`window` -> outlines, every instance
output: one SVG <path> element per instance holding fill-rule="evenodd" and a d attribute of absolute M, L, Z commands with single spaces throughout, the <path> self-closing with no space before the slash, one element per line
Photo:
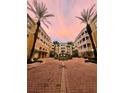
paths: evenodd
<path fill-rule="evenodd" d="M 45 41 L 42 42 L 45 44 Z"/>
<path fill-rule="evenodd" d="M 61 47 L 61 49 L 65 49 L 65 47 Z"/>
<path fill-rule="evenodd" d="M 66 51 L 62 50 L 61 53 L 62 51 L 62 53 Z"/>
<path fill-rule="evenodd" d="M 41 42 L 44 40 L 40 39 Z"/>
<path fill-rule="evenodd" d="M 84 41 L 85 41 L 85 38 L 81 39 Z"/>
<path fill-rule="evenodd" d="M 90 37 L 86 36 L 86 40 L 90 39 L 88 38 Z"/>
<path fill-rule="evenodd" d="M 64 44 L 60 45 L 63 46 L 64 46 Z"/>
<path fill-rule="evenodd" d="M 42 48 L 43 47 L 38 48 L 41 50 Z"/>
<path fill-rule="evenodd" d="M 83 47 L 86 48 L 86 44 L 84 44 Z"/>
<path fill-rule="evenodd" d="M 84 32 L 81 34 L 84 35 Z"/>
<path fill-rule="evenodd" d="M 88 33 L 88 31 L 85 31 L 85 33 Z"/>
<path fill-rule="evenodd" d="M 88 43 L 87 46 L 90 47 L 90 43 Z"/>

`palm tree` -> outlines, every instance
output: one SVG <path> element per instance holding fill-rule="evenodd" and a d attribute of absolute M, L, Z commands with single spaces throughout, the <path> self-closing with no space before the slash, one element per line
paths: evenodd
<path fill-rule="evenodd" d="M 95 3 L 89 10 L 89 8 L 85 10 L 85 8 L 81 13 L 81 17 L 76 17 L 81 20 L 81 23 L 86 23 L 86 28 L 88 32 L 92 45 L 92 46 L 94 50 L 94 54 L 96 59 L 97 59 L 97 53 L 94 42 L 93 41 L 92 35 L 92 31 L 90 26 L 92 19 L 94 16 L 95 15 L 96 17 L 97 13 L 96 15 L 96 10 L 93 10 L 95 6 Z"/>
<path fill-rule="evenodd" d="M 34 40 L 33 45 L 31 51 L 30 57 L 28 58 L 28 62 L 31 62 L 31 58 L 32 58 L 35 47 L 35 44 L 38 36 L 39 28 L 41 25 L 41 21 L 48 29 L 48 25 L 44 22 L 50 23 L 48 24 L 52 24 L 46 19 L 49 17 L 54 17 L 54 15 L 53 14 L 49 14 L 47 13 L 47 9 L 45 4 L 42 3 L 44 2 L 38 2 L 37 0 L 33 0 L 33 6 L 28 2 L 27 1 L 28 6 L 27 9 L 34 13 L 37 19 L 37 24 L 36 22 L 37 26 L 34 36 Z"/>

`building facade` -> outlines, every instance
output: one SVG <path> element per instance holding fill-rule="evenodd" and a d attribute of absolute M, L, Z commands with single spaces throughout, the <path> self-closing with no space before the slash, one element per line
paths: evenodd
<path fill-rule="evenodd" d="M 31 53 L 31 50 L 33 46 L 34 38 L 34 34 L 36 30 L 37 25 L 36 24 L 33 19 L 28 15 L 30 14 L 27 14 L 27 55 L 28 59 Z"/>
<path fill-rule="evenodd" d="M 67 43 L 60 43 L 59 46 L 59 55 L 63 55 L 62 56 L 66 54 L 68 55 L 72 55 L 72 45 L 70 45 Z"/>
<path fill-rule="evenodd" d="M 97 16 L 96 14 L 92 20 L 91 24 L 90 25 L 92 30 L 92 34 L 93 40 L 96 48 L 97 50 Z"/>
<path fill-rule="evenodd" d="M 83 28 L 76 38 L 74 42 L 75 49 L 79 51 L 78 52 L 79 54 L 77 55 L 82 56 L 85 52 L 89 51 L 92 51 L 92 47 L 90 39 L 87 31 L 86 28 Z"/>
<path fill-rule="evenodd" d="M 45 58 L 50 56 L 50 52 L 52 49 L 52 43 L 51 39 L 48 35 L 44 30 L 44 29 L 40 27 L 37 39 L 35 47 L 35 49 L 39 51 L 40 52 L 35 54 L 36 59 L 37 57 L 41 58 Z"/>
<path fill-rule="evenodd" d="M 88 33 L 86 29 L 86 28 L 87 27 L 83 28 L 76 38 L 74 42 L 75 49 L 77 49 L 79 53 L 79 56 L 81 56 L 85 53 L 87 52 L 91 52 L 92 54 L 91 55 L 93 56 L 93 50 L 91 41 Z M 97 15 L 95 15 L 91 22 L 90 26 L 92 31 L 93 42 L 94 42 L 96 48 L 97 50 Z"/>
<path fill-rule="evenodd" d="M 40 27 L 39 30 L 37 39 L 35 44 L 35 48 L 33 58 L 35 57 L 36 58 L 42 58 L 49 57 L 50 53 L 50 52 L 52 49 L 52 43 L 51 39 L 48 35 L 44 30 L 44 29 Z M 30 55 L 34 40 L 34 34 L 36 30 L 36 28 L 37 26 L 35 21 L 27 14 L 27 55 L 29 58 L 29 54 Z"/>
<path fill-rule="evenodd" d="M 61 43 L 57 44 L 54 44 L 54 50 L 57 55 L 60 56 L 70 55 L 71 57 L 72 53 L 72 45 L 67 43 Z"/>

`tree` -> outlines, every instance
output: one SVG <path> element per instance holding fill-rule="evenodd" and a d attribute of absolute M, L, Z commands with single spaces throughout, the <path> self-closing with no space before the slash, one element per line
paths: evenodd
<path fill-rule="evenodd" d="M 74 57 L 78 57 L 79 55 L 78 54 L 78 50 L 73 50 L 72 53 L 73 58 Z"/>
<path fill-rule="evenodd" d="M 54 47 L 55 56 L 58 56 L 56 52 L 56 48 L 59 52 L 59 42 L 57 41 L 53 41 Z"/>
<path fill-rule="evenodd" d="M 48 24 L 52 24 L 46 19 L 49 17 L 54 17 L 54 15 L 53 14 L 49 14 L 47 13 L 47 9 L 45 4 L 42 3 L 44 2 L 38 2 L 37 0 L 33 0 L 33 7 L 28 1 L 27 3 L 28 5 L 27 9 L 33 12 L 35 15 L 37 19 L 37 24 L 36 22 L 37 26 L 34 36 L 34 40 L 33 45 L 31 51 L 30 57 L 28 58 L 28 62 L 31 62 L 31 58 L 32 58 L 35 47 L 36 41 L 38 36 L 39 28 L 41 25 L 41 21 L 48 29 L 48 25 L 44 22 L 50 23 Z"/>
<path fill-rule="evenodd" d="M 74 46 L 74 43 L 70 41 L 71 42 L 67 42 L 67 44 Z"/>
<path fill-rule="evenodd" d="M 50 51 L 50 57 L 54 57 L 55 56 L 55 52 L 54 51 Z"/>
<path fill-rule="evenodd" d="M 90 26 L 92 19 L 94 16 L 95 15 L 96 17 L 97 13 L 96 15 L 96 10 L 93 10 L 95 6 L 95 3 L 89 10 L 89 8 L 85 10 L 84 8 L 83 11 L 81 13 L 81 17 L 75 17 L 81 20 L 81 23 L 86 23 L 86 28 L 88 32 L 92 45 L 92 46 L 94 50 L 94 55 L 97 60 L 97 53 L 94 42 L 93 41 L 92 35 L 92 31 Z"/>

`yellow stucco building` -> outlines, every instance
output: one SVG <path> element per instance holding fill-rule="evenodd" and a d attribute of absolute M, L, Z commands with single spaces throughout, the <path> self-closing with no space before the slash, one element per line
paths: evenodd
<path fill-rule="evenodd" d="M 90 26 L 91 26 L 92 31 L 92 35 L 95 46 L 97 49 L 97 15 L 95 15 Z"/>
<path fill-rule="evenodd" d="M 39 31 L 36 43 L 35 48 L 36 50 L 40 51 L 38 55 L 38 53 L 34 55 L 36 56 L 34 57 L 38 57 L 39 56 L 41 58 L 45 58 L 50 56 L 50 52 L 52 49 L 52 43 L 51 39 L 48 35 L 44 30 L 44 29 L 40 27 L 39 30 Z"/>
<path fill-rule="evenodd" d="M 82 56 L 84 53 L 88 52 L 93 51 L 93 49 L 91 41 L 89 37 L 89 35 L 86 28 L 87 27 L 83 28 L 76 38 L 75 39 L 74 43 L 75 49 L 77 49 L 79 53 L 79 56 Z M 93 42 L 94 42 L 96 48 L 97 50 L 97 15 L 95 15 L 91 22 L 90 26 L 92 31 Z"/>
<path fill-rule="evenodd" d="M 33 44 L 34 40 L 34 34 L 36 30 L 37 25 L 36 24 L 33 19 L 28 15 L 30 14 L 27 14 L 27 57 L 29 58 Z"/>
<path fill-rule="evenodd" d="M 40 27 L 39 30 L 38 36 L 35 44 L 35 50 L 34 51 L 38 50 L 37 51 L 39 52 L 34 52 L 33 58 L 36 57 L 34 58 L 39 58 L 37 57 L 42 58 L 49 57 L 51 49 L 52 49 L 52 44 L 51 39 L 48 35 L 44 30 L 44 29 Z M 35 21 L 28 15 L 30 14 L 27 14 L 27 57 L 29 58 L 33 44 L 34 40 L 34 34 L 36 30 L 37 26 Z"/>

